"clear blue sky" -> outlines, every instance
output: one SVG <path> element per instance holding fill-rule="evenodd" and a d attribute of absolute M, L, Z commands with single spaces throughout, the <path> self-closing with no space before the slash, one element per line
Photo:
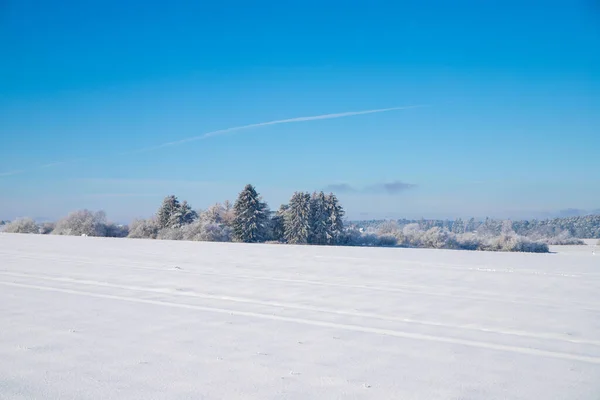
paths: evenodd
<path fill-rule="evenodd" d="M 274 209 L 295 191 L 335 187 L 351 218 L 399 217 L 526 216 L 568 208 L 600 209 L 600 5 L 593 0 L 547 1 L 300 1 L 213 2 L 197 1 L 54 1 L 2 0 L 0 6 L 0 218 L 23 216 L 54 218 L 77 208 L 104 209 L 115 221 L 151 215 L 165 195 L 175 194 L 199 209 L 226 199 L 233 200 L 245 183 L 253 183 Z M 227 128 L 276 120 L 411 105 L 427 107 L 258 127 L 140 153 L 125 153 Z"/>

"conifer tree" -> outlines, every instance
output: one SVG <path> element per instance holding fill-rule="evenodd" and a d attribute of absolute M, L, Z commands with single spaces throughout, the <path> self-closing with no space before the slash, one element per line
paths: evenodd
<path fill-rule="evenodd" d="M 262 200 L 252 185 L 248 184 L 239 195 L 234 205 L 234 213 L 233 230 L 234 238 L 238 241 L 250 243 L 261 242 L 266 240 L 268 225 L 269 213 L 267 205 Z"/>
<path fill-rule="evenodd" d="M 189 204 L 184 200 L 175 211 L 172 215 L 170 225 L 176 228 L 186 225 L 190 224 L 195 221 L 198 217 L 197 212 L 193 210 Z"/>
<path fill-rule="evenodd" d="M 171 228 L 173 217 L 177 211 L 180 206 L 180 204 L 176 196 L 170 195 L 163 200 L 162 204 L 156 214 L 157 223 L 160 229 Z"/>
<path fill-rule="evenodd" d="M 271 219 L 271 229 L 272 239 L 281 242 L 285 242 L 285 216 L 290 206 L 284 204 L 280 206 L 279 210 L 275 213 Z"/>
<path fill-rule="evenodd" d="M 327 199 L 324 193 L 322 191 L 318 193 L 314 191 L 310 201 L 310 219 L 309 223 L 310 229 L 308 240 L 308 244 L 325 245 L 330 243 L 333 236 L 331 230 L 329 211 L 327 207 Z"/>
<path fill-rule="evenodd" d="M 325 197 L 326 203 L 326 207 L 329 219 L 329 231 L 331 236 L 328 240 L 328 244 L 336 244 L 338 240 L 342 235 L 344 231 L 343 216 L 344 218 L 345 213 L 336 196 L 332 193 L 331 193 Z"/>
<path fill-rule="evenodd" d="M 289 202 L 289 208 L 286 213 L 284 222 L 285 230 L 285 237 L 288 243 L 295 244 L 307 244 L 310 232 L 310 202 L 311 198 L 308 193 L 299 192 L 295 192 Z"/>
<path fill-rule="evenodd" d="M 192 223 L 198 216 L 197 214 L 186 201 L 179 202 L 176 196 L 172 195 L 166 197 L 156 214 L 156 219 L 159 229 L 172 228 L 177 228 Z"/>

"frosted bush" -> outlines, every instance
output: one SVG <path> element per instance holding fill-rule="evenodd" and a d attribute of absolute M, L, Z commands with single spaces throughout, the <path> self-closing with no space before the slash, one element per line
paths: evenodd
<path fill-rule="evenodd" d="M 184 229 L 176 227 L 177 228 L 165 228 L 158 231 L 157 236 L 156 238 L 160 240 L 184 240 Z"/>
<path fill-rule="evenodd" d="M 338 244 L 344 246 L 386 246 L 390 244 L 393 239 L 388 238 L 384 238 L 383 242 L 381 237 L 374 233 L 365 233 L 361 232 L 357 229 L 351 228 L 352 229 L 347 229 L 339 236 L 338 240 Z"/>
<path fill-rule="evenodd" d="M 585 245 L 585 241 L 572 237 L 568 231 L 563 231 L 558 235 L 553 237 L 547 238 L 540 238 L 536 241 L 541 241 L 549 245 Z M 535 241 L 536 237 L 535 236 L 530 236 L 529 238 Z"/>
<path fill-rule="evenodd" d="M 177 234 L 175 240 L 197 241 L 201 241 L 203 229 L 203 224 L 200 220 L 196 220 L 190 224 L 177 228 L 181 232 L 181 236 L 178 240 Z"/>
<path fill-rule="evenodd" d="M 411 223 L 403 227 L 402 231 L 405 236 L 417 236 L 421 234 L 422 232 L 420 227 L 419 224 L 415 223 Z"/>
<path fill-rule="evenodd" d="M 424 233 L 420 228 L 419 224 L 413 223 L 414 224 L 409 224 L 404 227 L 402 231 L 404 238 L 403 244 L 409 247 L 422 247 L 422 237 Z"/>
<path fill-rule="evenodd" d="M 420 236 L 421 244 L 420 242 L 420 247 L 432 248 L 439 249 L 454 249 L 459 248 L 454 235 L 450 232 L 441 228 L 437 227 L 433 227 Z"/>
<path fill-rule="evenodd" d="M 113 223 L 109 223 L 107 224 L 106 225 L 106 230 L 105 235 L 106 237 L 121 238 L 127 237 L 129 233 L 129 229 L 128 226 L 124 225 L 117 225 Z"/>
<path fill-rule="evenodd" d="M 211 223 L 203 226 L 201 232 L 199 240 L 203 241 L 222 242 L 230 242 L 232 239 L 232 229 L 228 227 L 221 224 Z"/>
<path fill-rule="evenodd" d="M 378 227 L 377 234 L 381 236 L 388 235 L 390 235 L 395 236 L 400 230 L 400 229 L 397 222 L 395 221 L 385 221 Z"/>
<path fill-rule="evenodd" d="M 231 236 L 232 232 L 231 228 L 225 226 L 217 223 L 204 223 L 200 221 L 197 221 L 181 228 L 183 231 L 183 240 L 200 241 L 225 242 L 229 242 L 232 240 Z"/>
<path fill-rule="evenodd" d="M 550 252 L 547 243 L 533 241 L 525 237 L 514 234 L 503 234 L 499 236 L 488 240 L 483 246 L 482 250 L 496 251 L 519 252 L 526 252 L 545 253 Z"/>
<path fill-rule="evenodd" d="M 380 242 L 380 239 L 376 234 L 372 233 L 365 233 L 360 236 L 358 245 L 363 246 L 378 246 Z"/>
<path fill-rule="evenodd" d="M 197 241 L 230 242 L 232 239 L 232 229 L 221 224 L 212 223 L 204 224 L 202 221 L 198 220 L 189 224 L 173 228 L 167 228 L 159 230 L 156 238 L 163 240 L 174 240 Z"/>
<path fill-rule="evenodd" d="M 338 239 L 338 244 L 344 246 L 359 246 L 361 241 L 362 233 L 357 229 L 352 228 L 344 230 Z"/>
<path fill-rule="evenodd" d="M 201 213 L 199 218 L 203 223 L 208 224 L 218 224 L 223 222 L 223 215 L 225 211 L 224 207 L 219 203 L 217 203 Z"/>
<path fill-rule="evenodd" d="M 40 233 L 40 229 L 33 219 L 29 218 L 21 218 L 7 224 L 3 228 L 3 232 L 10 233 L 36 234 Z"/>
<path fill-rule="evenodd" d="M 398 246 L 418 248 L 451 249 L 502 251 L 535 252 L 548 252 L 548 245 L 541 241 L 534 241 L 516 234 L 510 230 L 511 226 L 508 222 L 504 223 L 503 229 L 505 233 L 498 236 L 491 236 L 491 229 L 486 230 L 487 236 L 478 235 L 473 233 L 456 234 L 445 228 L 435 226 L 425 231 L 416 223 L 406 225 L 401 232 L 397 229 L 397 224 L 390 222 L 385 222 L 378 231 L 378 240 L 374 240 L 371 234 L 355 234 L 352 238 L 352 245 L 393 246 Z M 564 236 L 560 240 L 567 240 Z"/>
<path fill-rule="evenodd" d="M 456 236 L 457 243 L 459 248 L 465 250 L 479 250 L 482 244 L 482 240 L 472 233 L 465 233 Z"/>
<path fill-rule="evenodd" d="M 156 239 L 157 237 L 159 228 L 157 222 L 153 219 L 135 219 L 131 224 L 128 236 L 130 238 L 145 238 Z"/>
<path fill-rule="evenodd" d="M 45 222 L 41 224 L 40 225 L 40 234 L 50 234 L 55 228 L 56 224 L 53 222 Z"/>
<path fill-rule="evenodd" d="M 398 239 L 392 234 L 386 234 L 378 237 L 377 244 L 378 246 L 385 247 L 393 247 L 397 245 L 398 243 Z"/>
<path fill-rule="evenodd" d="M 575 238 L 565 238 L 553 237 L 555 238 L 544 239 L 541 241 L 549 245 L 585 245 L 585 243 L 583 240 Z"/>
<path fill-rule="evenodd" d="M 94 236 L 101 237 L 106 236 L 106 217 L 104 212 L 100 211 L 95 213 L 88 210 L 80 210 L 71 213 L 67 216 L 57 222 L 52 234 L 61 235 L 86 236 Z"/>

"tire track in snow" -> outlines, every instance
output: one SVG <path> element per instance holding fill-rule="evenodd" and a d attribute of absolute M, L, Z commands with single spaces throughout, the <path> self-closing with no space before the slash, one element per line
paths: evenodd
<path fill-rule="evenodd" d="M 458 299 L 528 305 L 551 308 L 569 308 L 576 305 L 580 310 L 595 312 L 600 312 L 600 307 L 592 304 L 563 299 L 558 303 L 553 303 L 553 299 L 538 297 L 528 297 L 508 299 L 498 298 L 502 293 L 494 292 L 470 291 L 473 295 L 442 293 L 431 289 L 445 289 L 445 286 L 437 287 L 414 285 L 381 286 L 363 285 L 290 278 L 280 278 L 269 276 L 234 274 L 228 274 L 213 272 L 204 272 L 182 269 L 175 270 L 166 268 L 123 264 L 107 264 L 106 267 L 156 271 L 203 276 L 213 276 L 234 279 L 277 282 L 329 287 L 336 287 L 350 289 L 358 289 L 379 292 L 402 293 Z M 44 259 L 44 261 L 56 261 L 69 263 L 73 266 L 84 264 L 99 266 L 95 261 L 77 261 L 66 259 Z M 23 258 L 39 259 L 27 256 Z M 428 290 L 417 290 L 419 289 L 430 289 Z"/>
<path fill-rule="evenodd" d="M 65 283 L 73 283 L 79 285 L 84 285 L 137 291 L 158 294 L 164 294 L 176 296 L 226 301 L 237 303 L 251 304 L 331 314 L 376 319 L 393 322 L 436 327 L 466 330 L 539 339 L 559 341 L 600 346 L 600 341 L 575 338 L 557 334 L 538 333 L 507 329 L 502 329 L 436 322 L 389 316 L 374 313 L 346 310 L 340 310 L 321 307 L 300 305 L 291 303 L 254 299 L 234 296 L 216 295 L 194 292 L 183 292 L 168 288 L 150 288 L 141 286 L 117 284 L 91 280 L 85 280 L 67 277 L 51 277 L 29 274 L 0 272 L 0 275 Z"/>
<path fill-rule="evenodd" d="M 221 308 L 209 307 L 185 304 L 156 300 L 106 294 L 102 294 L 47 286 L 42 286 L 0 281 L 0 285 L 19 288 L 31 289 L 89 297 L 161 306 L 241 316 L 321 327 L 388 336 L 410 339 L 466 346 L 533 356 L 544 357 L 595 364 L 600 364 L 600 358 L 596 357 L 522 347 L 497 344 L 486 342 L 406 332 L 396 330 L 375 328 L 359 325 L 335 323 L 301 318 L 295 318 Z"/>

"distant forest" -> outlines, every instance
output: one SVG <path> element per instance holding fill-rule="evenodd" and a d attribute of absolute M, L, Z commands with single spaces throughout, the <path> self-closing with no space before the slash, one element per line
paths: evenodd
<path fill-rule="evenodd" d="M 530 237 L 555 237 L 565 233 L 572 237 L 589 239 L 600 238 L 600 215 L 588 215 L 586 216 L 578 216 L 540 220 L 535 219 L 529 220 L 504 220 L 487 218 L 483 220 L 477 220 L 473 218 L 466 220 L 459 218 L 455 220 L 429 220 L 423 219 L 417 220 L 399 219 L 395 221 L 400 228 L 413 224 L 418 224 L 421 230 L 426 230 L 436 227 L 458 234 L 470 232 L 491 235 L 498 235 L 508 227 L 518 235 Z M 367 231 L 378 231 L 381 226 L 390 220 L 366 220 L 364 221 L 350 221 L 346 224 Z"/>

